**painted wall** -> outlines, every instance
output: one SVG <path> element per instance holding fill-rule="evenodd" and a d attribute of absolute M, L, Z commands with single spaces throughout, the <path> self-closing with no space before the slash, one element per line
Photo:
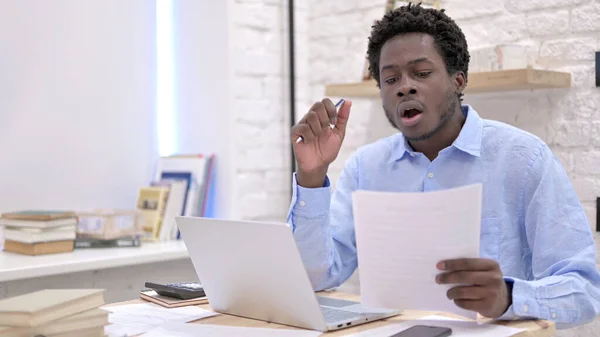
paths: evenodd
<path fill-rule="evenodd" d="M 134 207 L 138 189 L 151 178 L 157 153 L 155 130 L 155 16 L 154 3 L 142 0 L 124 1 L 88 1 L 82 2 L 57 0 L 49 2 L 0 1 L 0 74 L 0 212 L 29 208 L 57 208 L 76 209 L 102 207 Z"/>

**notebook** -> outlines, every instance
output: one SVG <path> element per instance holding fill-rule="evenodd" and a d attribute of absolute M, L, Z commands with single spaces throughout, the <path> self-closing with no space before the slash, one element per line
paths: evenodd
<path fill-rule="evenodd" d="M 208 303 L 207 297 L 203 297 L 184 300 L 162 296 L 158 294 L 152 289 L 143 289 L 140 294 L 140 298 L 147 301 L 152 302 L 167 308 L 175 308 L 179 307 L 199 305 Z"/>

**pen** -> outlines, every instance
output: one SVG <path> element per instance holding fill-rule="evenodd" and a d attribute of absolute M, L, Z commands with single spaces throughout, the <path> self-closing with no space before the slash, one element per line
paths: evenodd
<path fill-rule="evenodd" d="M 339 107 L 345 100 L 343 98 L 341 99 L 335 104 L 335 108 Z M 296 140 L 296 143 L 298 143 L 302 141 L 303 139 L 304 138 L 300 137 Z M 334 122 L 337 118 L 337 116 L 333 118 Z"/>

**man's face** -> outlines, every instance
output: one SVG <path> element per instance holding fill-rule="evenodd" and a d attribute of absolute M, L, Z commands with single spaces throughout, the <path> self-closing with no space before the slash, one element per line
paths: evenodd
<path fill-rule="evenodd" d="M 418 33 L 411 33 L 397 36 L 387 41 L 382 48 L 380 58 L 380 72 L 381 94 L 384 110 L 388 119 L 392 125 L 401 131 L 408 141 L 417 141 L 429 139 L 444 127 L 458 109 L 459 104 L 457 89 L 463 79 L 455 76 L 449 76 L 443 59 L 436 49 L 433 38 L 429 35 Z"/>

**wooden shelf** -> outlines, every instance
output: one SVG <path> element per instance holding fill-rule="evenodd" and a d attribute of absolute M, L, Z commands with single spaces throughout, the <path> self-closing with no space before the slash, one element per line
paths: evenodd
<path fill-rule="evenodd" d="M 398 7 L 401 5 L 405 5 L 409 3 L 409 2 L 415 4 L 421 3 L 424 5 L 428 5 L 433 6 L 437 9 L 439 9 L 440 4 L 440 0 L 401 0 L 396 2 L 400 2 L 400 4 L 396 4 L 397 8 Z"/>
<path fill-rule="evenodd" d="M 426 4 L 424 5 L 439 6 L 440 4 L 440 0 L 410 0 L 406 1 L 401 1 L 406 3 L 411 2 L 416 4 L 419 3 Z"/>
<path fill-rule="evenodd" d="M 571 84 L 571 74 L 569 73 L 544 70 L 539 70 L 531 68 L 499 71 L 470 73 L 467 87 L 464 92 L 467 93 L 479 93 L 494 92 L 541 89 L 562 88 L 569 88 Z M 380 91 L 374 80 L 361 82 L 340 84 L 332 84 L 326 85 L 325 91 L 326 96 L 349 97 L 380 97 Z"/>

